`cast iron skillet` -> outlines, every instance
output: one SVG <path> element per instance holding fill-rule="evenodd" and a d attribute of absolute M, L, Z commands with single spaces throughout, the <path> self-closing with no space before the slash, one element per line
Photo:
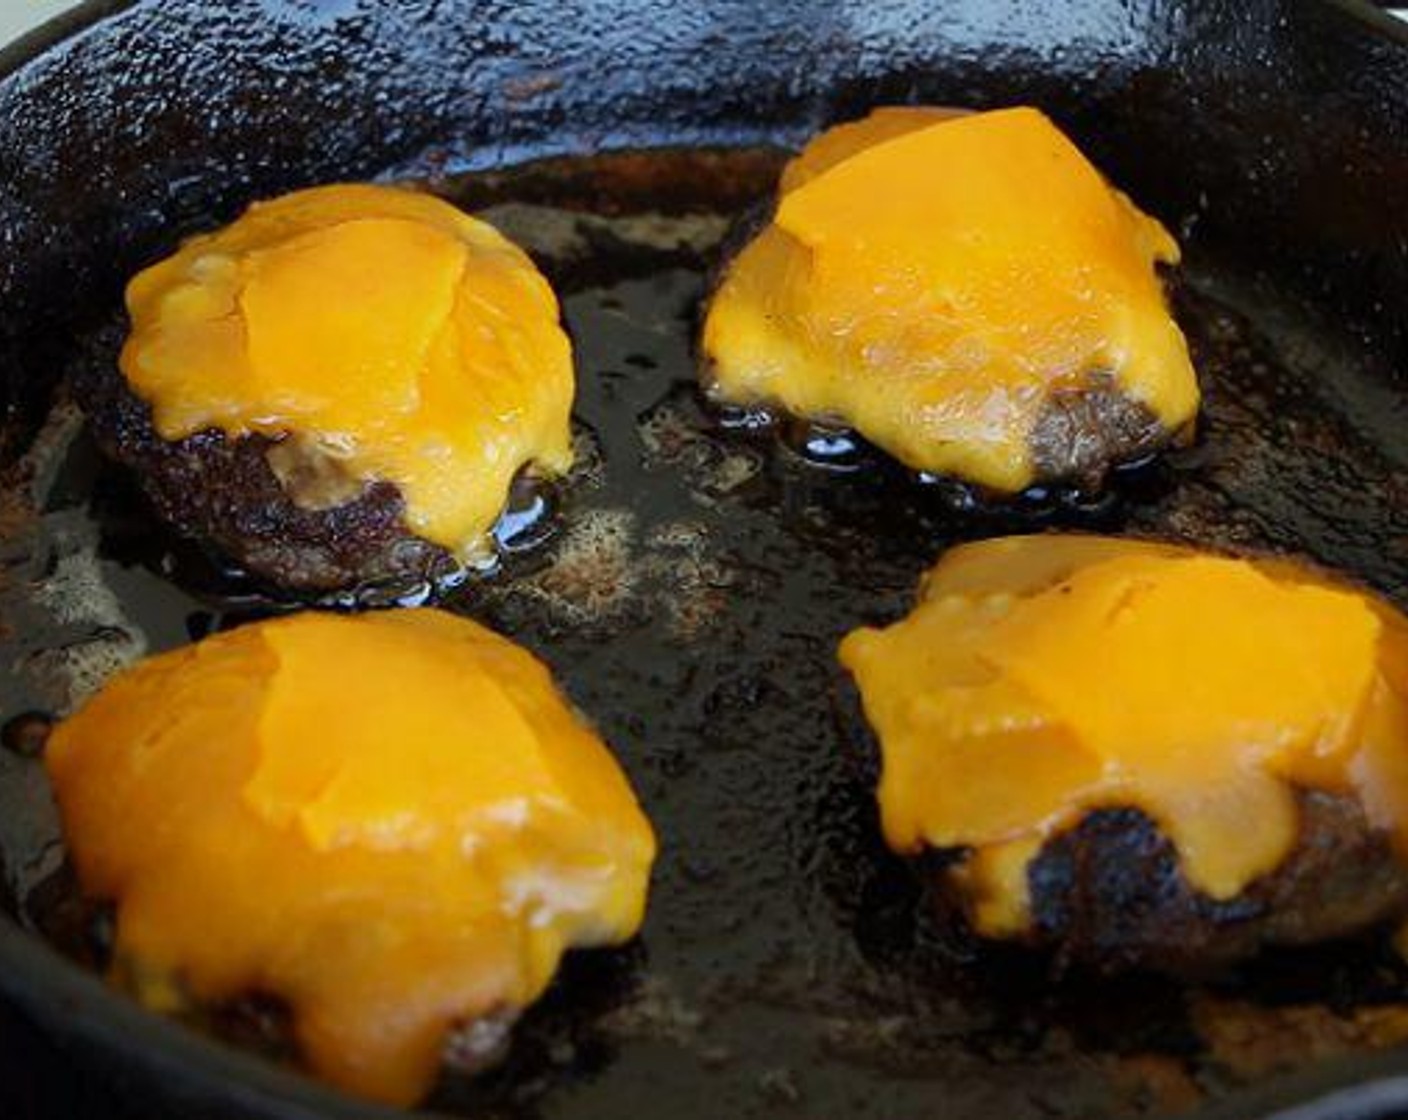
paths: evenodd
<path fill-rule="evenodd" d="M 537 648 L 616 745 L 665 841 L 648 928 L 635 948 L 573 961 L 500 1072 L 441 1088 L 436 1105 L 477 1115 L 612 1116 L 643 1109 L 675 1116 L 1093 1116 L 1198 1104 L 1211 1116 L 1348 1117 L 1408 1110 L 1408 1052 L 1369 1046 L 1401 1037 L 1408 972 L 1373 941 L 1270 957 L 1208 987 L 1047 976 L 1041 961 L 975 946 L 950 924 L 925 917 L 908 873 L 876 843 L 864 738 L 830 653 L 846 627 L 900 614 L 919 572 L 947 542 L 1000 531 L 1076 525 L 1308 553 L 1408 603 L 1408 384 L 1408 38 L 1387 20 L 1353 3 L 1241 2 L 855 3 L 605 0 L 520 5 L 489 0 L 141 0 L 90 4 L 0 57 L 0 346 L 6 459 L 32 472 L 11 475 L 0 539 L 4 715 L 46 699 L 41 669 L 137 640 L 155 648 L 272 607 L 162 570 L 174 549 L 73 434 L 35 438 L 65 371 L 107 357 L 122 281 L 186 231 L 229 217 L 250 199 L 313 182 L 401 173 L 487 203 L 539 180 L 458 183 L 451 174 L 632 148 L 782 146 L 875 103 L 1042 104 L 1125 189 L 1182 234 L 1189 262 L 1177 301 L 1209 388 L 1202 446 L 1120 483 L 1113 503 L 1050 499 L 1000 519 L 967 514 L 877 469 L 826 472 L 763 440 L 719 431 L 689 390 L 689 337 L 709 255 L 685 244 L 633 244 L 620 212 L 651 205 L 596 197 L 593 164 L 534 186 L 536 200 L 604 215 L 570 266 L 540 247 L 563 290 L 580 357 L 583 446 L 603 459 L 567 496 L 559 538 L 546 554 L 452 600 Z M 244 1052 L 143 1013 L 38 936 L 55 889 L 52 811 L 36 761 L 0 751 L 0 990 L 156 1114 L 213 1117 L 383 1117 Z M 706 226 L 765 187 L 721 156 L 714 175 L 676 172 L 665 208 L 676 232 Z M 78 633 L 95 601 L 125 622 Z M 1261 1065 L 1237 1042 L 1278 1039 Z M 519 213 L 531 241 L 546 212 Z M 44 484 L 43 509 L 20 509 Z"/>

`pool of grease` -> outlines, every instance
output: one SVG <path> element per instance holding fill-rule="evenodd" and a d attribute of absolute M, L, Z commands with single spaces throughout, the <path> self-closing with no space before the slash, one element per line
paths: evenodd
<path fill-rule="evenodd" d="M 872 792 L 874 762 L 834 654 L 838 639 L 856 624 L 894 619 L 908 608 L 918 577 L 949 544 L 995 534 L 1060 527 L 1149 534 L 1211 546 L 1292 551 L 1351 574 L 1408 606 L 1408 452 L 1400 438 L 1408 402 L 1362 351 L 1261 277 L 1242 274 L 1193 241 L 1174 297 L 1207 393 L 1197 445 L 1117 478 L 1107 497 L 1034 493 L 1007 510 L 977 510 L 954 488 L 922 484 L 844 440 L 813 432 L 799 439 L 711 412 L 696 390 L 693 341 L 709 272 L 732 215 L 766 193 L 778 159 L 768 152 L 635 155 L 427 185 L 476 208 L 529 248 L 559 289 L 576 349 L 578 465 L 549 519 L 528 528 L 543 541 L 447 592 L 443 605 L 491 624 L 537 651 L 618 752 L 660 834 L 661 852 L 644 932 L 629 948 L 572 957 L 548 996 L 524 1017 L 505 1063 L 478 1079 L 447 1073 L 432 1103 L 450 1113 L 571 1119 L 634 1113 L 642 1100 L 667 1101 L 671 1118 L 777 1116 L 1091 1117 L 1181 1110 L 1283 1069 L 1408 1038 L 1408 972 L 1380 939 L 1271 954 L 1209 984 L 1052 974 L 1044 958 L 976 944 L 959 924 L 931 916 L 907 867 L 880 844 Z M 0 900 L 29 925 L 90 964 L 103 948 L 73 893 L 39 757 L 45 725 L 131 659 L 285 608 L 151 521 L 130 481 L 99 460 L 72 405 L 61 399 L 0 504 L 0 709 L 8 719 L 0 752 Z M 260 1044 L 278 1027 L 246 1016 L 215 1026 Z M 112 362 L 110 322 L 77 360 Z"/>

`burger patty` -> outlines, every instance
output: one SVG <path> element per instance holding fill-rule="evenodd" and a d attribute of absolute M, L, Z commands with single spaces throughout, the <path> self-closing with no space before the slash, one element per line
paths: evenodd
<path fill-rule="evenodd" d="M 1147 815 L 1131 807 L 1090 812 L 1076 827 L 1049 840 L 1028 869 L 1032 942 L 1052 948 L 1062 964 L 1078 964 L 1104 972 L 1145 969 L 1185 974 L 1209 971 L 1252 955 L 1269 945 L 1301 945 L 1349 935 L 1408 915 L 1408 869 L 1396 858 L 1387 835 L 1372 828 L 1354 798 L 1307 790 L 1299 794 L 1300 832 L 1298 843 L 1281 865 L 1230 900 L 1216 901 L 1197 892 L 1184 878 L 1173 846 Z"/>
<path fill-rule="evenodd" d="M 382 481 L 357 486 L 340 502 L 313 508 L 295 501 L 288 487 L 298 472 L 298 449 L 261 435 L 230 439 L 217 430 L 202 431 L 179 441 L 165 441 L 154 428 L 150 407 L 133 394 L 115 366 L 100 363 L 78 375 L 75 387 L 97 442 L 109 456 L 134 471 L 157 514 L 184 534 L 209 542 L 247 571 L 282 588 L 301 593 L 324 593 L 377 583 L 442 579 L 459 566 L 446 550 L 413 534 L 404 523 L 404 499 L 395 484 Z M 286 468 L 283 482 L 270 462 L 270 452 Z"/>
<path fill-rule="evenodd" d="M 1079 387 L 1054 390 L 1045 402 L 1030 436 L 1029 444 L 1038 484 L 1053 482 L 1070 483 L 1095 490 L 1113 467 L 1143 460 L 1182 436 L 1165 428 L 1156 416 L 1144 405 L 1121 392 L 1112 373 L 1096 372 L 1087 375 Z"/>
<path fill-rule="evenodd" d="M 1053 390 L 1044 403 L 1028 440 L 1035 475 L 1031 487 L 1065 484 L 1093 491 L 1100 487 L 1111 470 L 1122 465 L 1142 462 L 1170 445 L 1184 445 L 1191 439 L 1192 431 L 1169 431 L 1146 406 L 1124 394 L 1111 371 L 1091 370 L 1076 385 Z M 706 308 L 724 281 L 736 257 L 768 226 L 775 216 L 779 199 L 775 196 L 748 209 L 730 226 L 706 285 Z M 816 422 L 832 432 L 843 432 L 858 445 L 871 445 L 847 423 L 835 417 L 793 417 L 799 420 Z M 785 416 L 788 411 L 773 400 L 752 402 L 768 413 Z M 714 378 L 707 366 L 701 373 L 701 384 L 711 396 Z M 1171 283 L 1171 272 L 1164 281 Z"/>

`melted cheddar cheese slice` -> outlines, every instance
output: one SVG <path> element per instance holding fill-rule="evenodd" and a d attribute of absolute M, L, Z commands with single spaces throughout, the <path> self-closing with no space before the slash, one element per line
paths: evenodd
<path fill-rule="evenodd" d="M 131 390 L 151 406 L 156 430 L 169 441 L 213 428 L 235 438 L 255 434 L 288 440 L 306 454 L 319 455 L 357 482 L 390 481 L 402 492 L 408 529 L 465 560 L 484 551 L 515 474 L 530 463 L 548 475 L 565 472 L 572 460 L 569 419 L 574 387 L 570 351 L 552 291 L 525 254 L 488 225 L 431 196 L 371 185 L 342 185 L 302 191 L 254 206 L 225 230 L 191 239 L 178 252 L 135 277 L 126 294 L 132 329 L 120 361 Z"/>
<path fill-rule="evenodd" d="M 1038 427 L 1063 394 L 1114 391 L 1167 441 L 1191 428 L 1200 397 L 1183 338 L 1166 306 L 1154 264 L 1178 261 L 1178 246 L 1163 227 L 1114 190 L 1044 115 L 1030 108 L 972 114 L 936 109 L 888 109 L 820 135 L 784 171 L 774 220 L 732 261 L 709 309 L 702 339 L 714 396 L 738 404 L 779 405 L 794 415 L 847 424 L 913 469 L 958 477 L 997 492 L 1017 492 L 1041 479 Z"/>
<path fill-rule="evenodd" d="M 958 876 L 980 929 L 995 936 L 1019 934 L 1027 923 L 1026 869 L 1046 839 L 1098 808 L 1131 806 L 1146 812 L 1173 844 L 1189 884 L 1213 899 L 1230 899 L 1285 860 L 1297 841 L 1296 787 L 1357 795 L 1372 825 L 1408 842 L 1408 707 L 1407 620 L 1379 600 L 1285 561 L 1233 559 L 1166 545 L 1077 536 L 1033 536 L 983 542 L 954 549 L 926 576 L 919 604 L 908 617 L 883 630 L 859 629 L 841 643 L 841 661 L 854 674 L 884 757 L 879 799 L 887 843 L 902 853 L 927 847 L 972 849 Z"/>
<path fill-rule="evenodd" d="M 54 732 L 46 754 L 70 851 L 85 893 L 117 904 L 116 966 L 122 974 L 162 980 L 201 1001 L 222 1001 L 259 991 L 287 1002 L 301 1051 L 314 1071 L 343 1088 L 381 1100 L 411 1104 L 431 1087 L 446 1036 L 455 1025 L 516 1012 L 542 993 L 566 947 L 621 942 L 634 934 L 642 919 L 655 838 L 605 744 L 569 709 L 543 665 L 521 648 L 474 623 L 430 609 L 350 617 L 308 614 L 243 627 L 148 661 L 120 675 Z"/>

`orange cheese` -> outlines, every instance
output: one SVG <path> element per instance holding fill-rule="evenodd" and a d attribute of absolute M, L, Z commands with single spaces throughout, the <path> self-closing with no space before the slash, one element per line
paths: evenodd
<path fill-rule="evenodd" d="M 1171 437 L 1192 425 L 1200 398 L 1183 337 L 1168 311 L 1154 265 L 1179 259 L 1171 235 L 1111 187 L 1044 115 L 1030 108 L 973 114 L 934 109 L 890 109 L 822 134 L 784 171 L 775 220 L 735 258 L 709 309 L 702 339 L 715 396 L 733 403 L 779 404 L 793 414 L 845 423 L 914 469 L 956 476 L 1000 492 L 1018 492 L 1037 480 L 1030 444 L 1039 419 L 1055 393 L 1086 388 L 1101 378 L 1147 411 Z"/>
<path fill-rule="evenodd" d="M 980 928 L 993 935 L 1016 934 L 1026 927 L 1026 868 L 1045 840 L 1096 808 L 1131 805 L 1147 813 L 1173 843 L 1188 882 L 1212 899 L 1229 899 L 1286 859 L 1297 839 L 1296 787 L 1357 795 L 1370 821 L 1408 847 L 1408 621 L 1381 601 L 1288 562 L 1233 559 L 1166 545 L 1077 536 L 1034 536 L 983 542 L 954 549 L 927 575 L 916 610 L 885 630 L 860 629 L 842 642 L 841 661 L 854 674 L 884 755 L 879 797 L 886 839 L 898 852 L 933 847 L 973 849 L 959 878 Z"/>
<path fill-rule="evenodd" d="M 471 622 L 432 609 L 352 617 L 308 614 L 247 626 L 150 660 L 122 674 L 54 732 L 46 754 L 72 856 L 84 891 L 117 905 L 116 961 L 123 972 L 166 978 L 199 1000 L 218 1001 L 260 991 L 287 1001 L 302 1051 L 314 1071 L 343 1088 L 381 1100 L 410 1104 L 430 1088 L 447 1033 L 458 1023 L 522 1008 L 543 992 L 566 947 L 622 942 L 641 924 L 654 845 L 653 833 L 608 749 L 568 708 L 543 665 L 515 644 Z"/>
<path fill-rule="evenodd" d="M 428 195 L 367 184 L 314 188 L 255 205 L 226 229 L 188 241 L 175 254 L 135 277 L 126 294 L 133 329 L 121 356 L 122 371 L 134 392 L 151 405 L 157 432 L 170 441 L 210 428 L 230 435 L 292 436 L 332 457 L 355 479 L 393 481 L 404 495 L 410 530 L 466 559 L 484 550 L 515 473 L 531 463 L 547 474 L 563 473 L 571 464 L 569 418 L 573 394 L 571 354 L 552 291 L 524 253 L 489 226 Z"/>

